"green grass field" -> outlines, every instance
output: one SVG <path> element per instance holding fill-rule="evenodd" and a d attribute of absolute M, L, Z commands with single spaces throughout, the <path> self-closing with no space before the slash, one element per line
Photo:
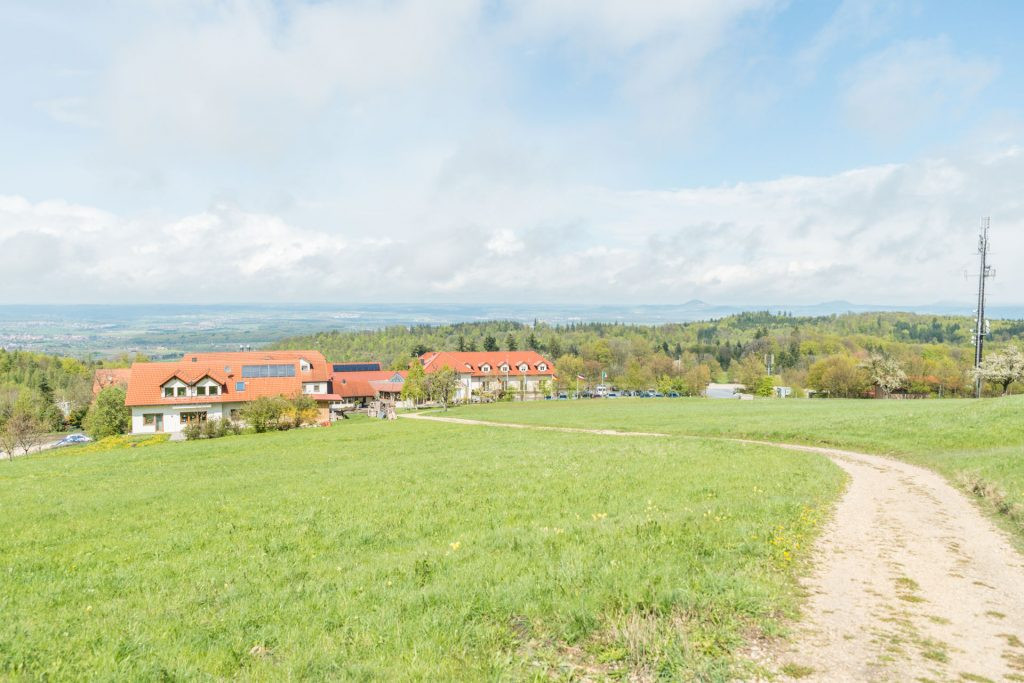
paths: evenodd
<path fill-rule="evenodd" d="M 92 452 L 72 449 L 0 463 L 0 679 L 252 679 L 463 680 L 650 676 L 717 681 L 744 670 L 738 653 L 749 639 L 778 634 L 800 605 L 797 581 L 819 522 L 842 488 L 842 472 L 823 458 L 769 448 L 690 439 L 625 438 L 413 422 L 381 422 L 362 419 L 320 429 Z M 571 421 L 565 407 L 545 405 L 556 419 Z M 518 418 L 536 407 L 500 406 Z"/>
<path fill-rule="evenodd" d="M 451 415 L 489 420 L 563 426 L 653 431 L 716 437 L 736 437 L 846 448 L 896 457 L 935 469 L 956 482 L 986 496 L 991 506 L 1007 518 L 1024 539 L 1024 396 L 979 400 L 774 400 L 740 401 L 695 399 L 617 399 L 512 403 L 467 406 L 450 411 Z"/>

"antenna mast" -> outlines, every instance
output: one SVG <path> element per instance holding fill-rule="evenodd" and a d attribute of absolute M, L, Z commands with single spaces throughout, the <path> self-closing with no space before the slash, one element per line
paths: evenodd
<path fill-rule="evenodd" d="M 989 250 L 989 234 L 990 218 L 985 216 L 982 220 L 979 237 L 978 251 L 980 263 L 978 278 L 978 289 L 975 327 L 972 331 L 975 348 L 975 369 L 979 368 L 983 359 L 984 338 L 989 334 L 989 324 L 985 317 L 986 289 L 986 280 L 995 276 L 994 269 L 986 263 Z M 975 394 L 977 398 L 981 398 L 982 390 L 982 378 L 976 374 L 975 387 Z"/>

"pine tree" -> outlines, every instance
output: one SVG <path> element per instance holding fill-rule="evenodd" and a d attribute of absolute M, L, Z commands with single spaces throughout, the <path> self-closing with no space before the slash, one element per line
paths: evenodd
<path fill-rule="evenodd" d="M 516 341 L 514 337 L 510 331 L 507 336 L 505 341 L 506 347 L 508 351 L 517 351 L 517 346 Z"/>

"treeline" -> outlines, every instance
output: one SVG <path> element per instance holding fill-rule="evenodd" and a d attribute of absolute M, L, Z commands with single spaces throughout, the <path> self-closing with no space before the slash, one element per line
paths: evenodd
<path fill-rule="evenodd" d="M 84 361 L 73 358 L 22 351 L 10 351 L 0 348 L 0 429 L 15 414 L 26 424 L 29 417 L 42 431 L 58 431 L 67 427 L 80 427 L 92 399 L 92 384 L 95 370 L 102 367 L 125 367 L 135 360 L 144 358 L 124 356 L 114 361 Z"/>
<path fill-rule="evenodd" d="M 698 394 L 709 381 L 731 381 L 768 394 L 774 385 L 790 386 L 798 396 L 806 388 L 828 395 L 869 395 L 875 391 L 868 368 L 872 356 L 893 359 L 907 378 L 895 392 L 916 395 L 955 396 L 968 394 L 972 386 L 971 319 L 963 317 L 884 312 L 807 317 L 765 312 L 749 312 L 711 321 L 649 325 L 613 323 L 526 324 L 512 321 L 492 321 L 446 325 L 393 326 L 374 331 L 329 331 L 282 340 L 274 348 L 314 348 L 333 361 L 378 360 L 393 368 L 407 368 L 411 358 L 427 350 L 537 350 L 555 361 L 563 387 L 571 386 L 579 374 L 589 383 L 605 381 L 625 390 L 650 389 Z M 993 321 L 989 349 L 995 351 L 1024 334 L 1024 321 Z"/>

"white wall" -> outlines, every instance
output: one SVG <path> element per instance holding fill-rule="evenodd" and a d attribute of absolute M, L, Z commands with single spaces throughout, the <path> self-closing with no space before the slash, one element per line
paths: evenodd
<path fill-rule="evenodd" d="M 178 405 L 132 406 L 132 434 L 149 434 L 156 433 L 155 425 L 143 425 L 143 414 L 163 414 L 163 433 L 175 433 L 183 430 L 184 424 L 179 417 L 182 412 L 194 412 L 205 411 L 209 420 L 230 416 L 230 409 L 240 409 L 243 403 L 216 403 L 211 404 L 198 402 Z"/>

